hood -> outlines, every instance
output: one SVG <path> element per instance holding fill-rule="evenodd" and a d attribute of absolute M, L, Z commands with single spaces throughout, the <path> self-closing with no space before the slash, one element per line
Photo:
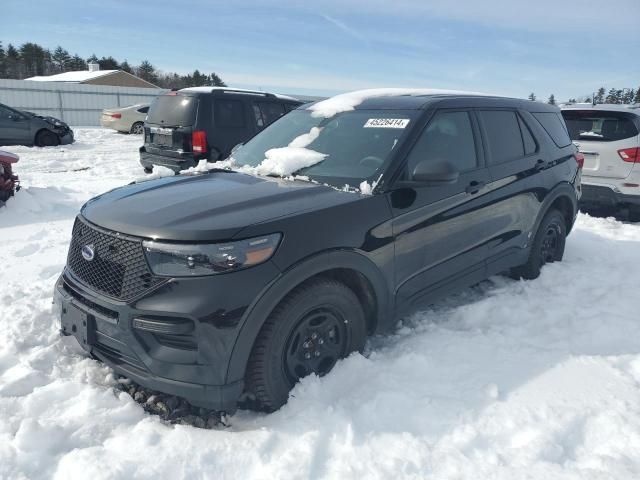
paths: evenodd
<path fill-rule="evenodd" d="M 82 215 L 91 222 L 103 228 L 131 235 L 164 240 L 189 241 L 215 241 L 231 239 L 245 227 L 306 211 L 324 208 L 359 200 L 360 196 L 352 193 L 341 192 L 329 187 L 301 181 L 290 181 L 272 178 L 264 178 L 228 171 L 214 171 L 206 174 L 169 177 L 130 185 L 113 190 L 92 199 L 82 209 Z"/>
<path fill-rule="evenodd" d="M 37 114 L 33 112 L 27 111 L 22 111 L 22 113 L 26 114 L 29 116 L 37 118 L 42 120 L 54 126 L 55 127 L 68 127 L 68 125 L 64 122 L 54 117 L 50 116 L 46 116 Z"/>

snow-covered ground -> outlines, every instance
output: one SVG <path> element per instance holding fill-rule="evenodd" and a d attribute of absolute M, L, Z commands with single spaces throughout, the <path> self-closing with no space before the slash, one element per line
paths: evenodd
<path fill-rule="evenodd" d="M 392 335 L 372 339 L 366 356 L 355 355 L 340 363 L 329 376 L 302 380 L 287 405 L 271 416 L 242 411 L 228 420 L 229 427 L 210 430 L 169 424 L 146 412 L 126 393 L 116 392 L 110 370 L 83 355 L 72 339 L 59 339 L 57 322 L 50 312 L 52 287 L 64 264 L 73 218 L 82 203 L 92 196 L 142 176 L 136 153 L 141 138 L 98 129 L 76 129 L 77 144 L 55 148 L 8 147 L 22 157 L 17 169 L 25 188 L 0 211 L 0 478 L 124 478 L 198 478 L 243 479 L 310 478 L 559 479 L 640 479 L 640 226 L 581 215 L 567 245 L 565 261 L 545 267 L 539 280 L 522 282 L 496 277 L 409 319 Z"/>

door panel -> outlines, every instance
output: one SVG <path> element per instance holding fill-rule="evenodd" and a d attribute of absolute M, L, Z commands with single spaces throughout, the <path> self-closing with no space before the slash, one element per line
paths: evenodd
<path fill-rule="evenodd" d="M 486 241 L 491 232 L 492 213 L 485 196 L 490 178 L 488 170 L 482 166 L 482 156 L 480 150 L 479 133 L 467 111 L 442 110 L 436 113 L 422 133 L 409 153 L 402 179 L 410 180 L 413 167 L 422 161 L 446 161 L 460 172 L 457 182 L 451 184 L 432 186 L 411 184 L 404 188 L 398 188 L 388 194 L 394 218 L 392 222 L 395 242 L 395 275 L 397 302 L 399 312 L 429 303 L 435 299 L 437 292 L 448 292 L 447 285 L 470 284 L 482 279 L 485 273 L 484 260 L 486 253 Z"/>
<path fill-rule="evenodd" d="M 541 142 L 534 140 L 543 138 L 544 132 L 537 128 L 536 122 L 527 117 L 528 113 L 511 110 L 482 110 L 477 112 L 480 125 L 483 132 L 485 155 L 491 178 L 488 188 L 487 196 L 492 204 L 494 228 L 488 243 L 488 258 L 491 262 L 503 256 L 514 255 L 516 264 L 528 243 L 531 231 L 540 207 L 540 201 L 542 196 L 540 176 L 552 163 L 540 146 Z M 515 145 L 519 141 L 523 143 L 521 149 L 516 152 L 512 149 L 512 156 L 505 159 L 503 152 L 508 149 L 508 145 Z M 514 122 L 511 129 L 504 125 L 510 119 Z M 505 136 L 509 131 L 512 138 L 506 139 Z"/>

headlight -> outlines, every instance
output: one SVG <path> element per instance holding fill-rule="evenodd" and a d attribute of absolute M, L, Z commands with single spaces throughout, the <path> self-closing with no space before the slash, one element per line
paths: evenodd
<path fill-rule="evenodd" d="M 148 241 L 143 241 L 143 248 L 151 269 L 156 275 L 165 276 L 195 276 L 210 275 L 232 271 L 260 264 L 268 260 L 274 254 L 282 235 L 277 233 L 259 237 L 221 244 L 183 244 Z"/>

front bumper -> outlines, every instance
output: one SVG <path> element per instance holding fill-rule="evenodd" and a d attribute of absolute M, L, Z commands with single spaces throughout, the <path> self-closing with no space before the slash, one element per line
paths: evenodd
<path fill-rule="evenodd" d="M 63 145 L 72 144 L 74 141 L 74 135 L 73 131 L 69 129 L 69 131 L 60 135 L 59 136 L 60 140 L 60 144 Z"/>
<path fill-rule="evenodd" d="M 232 413 L 244 387 L 243 378 L 227 378 L 228 366 L 234 346 L 239 339 L 243 316 L 250 302 L 278 271 L 274 265 L 268 262 L 252 269 L 221 276 L 226 278 L 202 277 L 166 283 L 131 303 L 119 302 L 93 292 L 66 270 L 57 281 L 54 291 L 54 301 L 61 323 L 61 334 L 74 336 L 85 350 L 120 374 L 147 388 L 184 398 L 193 405 Z"/>
<path fill-rule="evenodd" d="M 633 195 L 622 193 L 614 185 L 599 185 L 582 183 L 582 195 L 580 199 L 580 205 L 584 207 L 599 207 L 614 208 L 633 205 L 634 206 L 640 206 L 640 190 L 638 195 Z"/>

